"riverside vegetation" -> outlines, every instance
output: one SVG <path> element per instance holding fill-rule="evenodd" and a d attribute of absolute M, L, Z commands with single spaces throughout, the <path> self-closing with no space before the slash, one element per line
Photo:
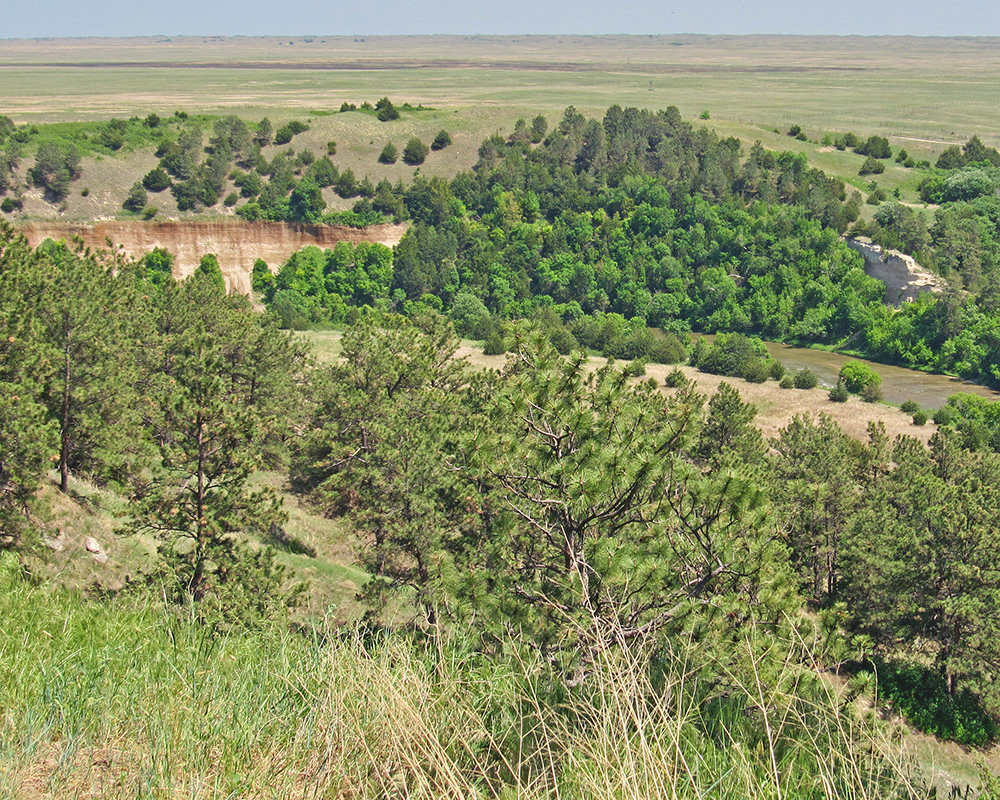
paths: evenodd
<path fill-rule="evenodd" d="M 4 714 L 1 779 L 10 794 L 43 796 L 97 790 L 109 796 L 921 797 L 927 785 L 877 711 L 887 701 L 929 732 L 979 746 L 996 736 L 999 585 L 997 407 L 956 396 L 929 446 L 871 427 L 867 442 L 853 441 L 825 417 L 797 417 L 770 442 L 752 425 L 755 413 L 728 384 L 706 399 L 680 376 L 668 393 L 613 363 L 591 370 L 580 344 L 619 358 L 678 360 L 757 381 L 783 378 L 746 333 L 828 342 L 884 340 L 915 313 L 883 307 L 880 288 L 838 238 L 858 209 L 842 185 L 791 155 L 755 150 L 743 161 L 737 144 L 688 127 L 676 113 L 612 108 L 600 123 L 569 110 L 548 139 L 487 139 L 474 173 L 385 189 L 414 227 L 394 253 L 375 244 L 299 253 L 273 277 L 258 267 L 254 278 L 271 311 L 261 315 L 245 298 L 226 296 L 214 258 L 183 283 L 171 279 L 169 253 L 135 261 L 51 243 L 32 249 L 8 226 L 0 242 L 0 517 L 6 622 L 0 640 Z M 150 545 L 150 560 L 102 598 L 52 589 L 43 569 L 48 468 L 64 491 L 80 476 L 119 498 L 120 532 Z M 344 520 L 357 535 L 364 613 L 344 628 L 295 613 L 305 588 L 263 543 L 287 540 L 281 498 L 252 480 L 264 468 L 286 473 L 291 490 L 324 515 Z M 336 321 L 347 325 L 338 362 L 319 369 L 287 328 Z M 456 357 L 455 327 L 510 353 L 503 371 L 475 371 Z M 730 332 L 711 346 L 687 347 L 690 328 Z M 988 315 L 987 293 L 960 296 L 971 312 Z M 872 385 L 854 368 L 844 383 Z M 991 374 L 985 353 L 975 374 Z"/>

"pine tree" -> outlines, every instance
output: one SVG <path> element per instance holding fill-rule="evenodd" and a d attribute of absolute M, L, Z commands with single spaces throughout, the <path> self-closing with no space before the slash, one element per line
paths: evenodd
<path fill-rule="evenodd" d="M 161 551 L 171 566 L 176 596 L 202 601 L 226 582 L 226 575 L 244 561 L 236 533 L 251 530 L 267 530 L 284 519 L 278 499 L 271 491 L 253 491 L 248 483 L 253 472 L 264 465 L 276 466 L 285 456 L 285 433 L 295 419 L 298 406 L 296 380 L 304 364 L 304 349 L 253 311 L 245 298 L 223 295 L 209 277 L 197 273 L 185 282 L 167 284 L 161 297 L 159 368 L 150 380 L 145 405 L 160 459 L 149 475 L 135 483 L 136 516 L 132 531 L 154 531 L 161 543 Z"/>
<path fill-rule="evenodd" d="M 434 314 L 412 320 L 400 316 L 375 314 L 364 318 L 344 335 L 341 359 L 317 385 L 317 402 L 312 433 L 307 437 L 293 474 L 300 488 L 309 489 L 311 499 L 332 516 L 349 515 L 365 538 L 362 561 L 374 577 L 364 592 L 375 611 L 383 607 L 390 592 L 406 589 L 430 625 L 438 623 L 438 607 L 443 604 L 450 541 L 469 512 L 456 465 L 466 419 L 458 395 L 467 378 L 463 362 L 453 359 L 458 343 L 446 318 Z"/>
<path fill-rule="evenodd" d="M 29 247 L 25 239 L 4 223 L 0 223 L 0 548 L 20 544 L 25 533 L 32 525 L 37 504 L 36 491 L 58 448 L 56 423 L 49 419 L 40 398 L 45 370 L 45 355 L 39 344 L 39 318 L 33 311 L 44 299 L 41 282 L 35 279 L 42 268 L 36 253 Z"/>
<path fill-rule="evenodd" d="M 398 158 L 398 150 L 392 142 L 388 142 L 380 153 L 378 160 L 380 163 L 387 164 L 393 164 L 397 162 Z"/>
<path fill-rule="evenodd" d="M 469 446 L 478 483 L 491 488 L 482 501 L 484 523 L 473 577 L 467 580 L 464 592 L 480 620 L 520 631 L 553 657 L 586 660 L 599 650 L 689 626 L 740 624 L 766 612 L 763 574 L 770 564 L 779 575 L 782 559 L 762 531 L 762 496 L 750 480 L 728 469 L 707 477 L 690 463 L 690 448 L 701 418 L 701 398 L 684 389 L 668 400 L 648 381 L 636 385 L 612 365 L 591 373 L 583 356 L 562 359 L 551 348 L 521 335 L 504 380 L 484 401 L 487 411 Z"/>

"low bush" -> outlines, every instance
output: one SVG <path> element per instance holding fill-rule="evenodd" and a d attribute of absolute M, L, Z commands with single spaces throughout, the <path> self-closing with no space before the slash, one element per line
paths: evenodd
<path fill-rule="evenodd" d="M 861 390 L 859 394 L 863 401 L 869 403 L 877 403 L 882 402 L 883 398 L 881 389 L 878 385 L 872 384 L 866 384 Z"/>
<path fill-rule="evenodd" d="M 770 375 L 770 362 L 760 359 L 755 359 L 744 366 L 742 373 L 742 377 L 747 381 L 751 383 L 765 383 Z"/>
<path fill-rule="evenodd" d="M 794 374 L 793 383 L 795 388 L 804 390 L 815 388 L 818 384 L 818 379 L 814 373 L 807 367 Z"/>
<path fill-rule="evenodd" d="M 664 380 L 664 386 L 668 388 L 679 388 L 686 385 L 688 381 L 685 375 L 679 368 L 676 368 L 667 374 Z"/>
<path fill-rule="evenodd" d="M 876 659 L 866 665 L 876 673 L 879 697 L 895 707 L 910 723 L 923 732 L 967 746 L 981 747 L 996 739 L 1000 731 L 1000 726 L 970 691 L 964 690 L 949 694 L 945 677 L 939 672 L 917 664 L 902 664 Z"/>

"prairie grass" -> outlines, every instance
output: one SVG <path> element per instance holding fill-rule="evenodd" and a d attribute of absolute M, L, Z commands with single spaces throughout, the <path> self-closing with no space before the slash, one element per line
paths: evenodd
<path fill-rule="evenodd" d="M 481 798 L 905 798 L 918 796 L 906 762 L 892 733 L 845 703 L 815 669 L 743 646 L 737 669 L 711 671 L 685 647 L 671 655 L 610 653 L 596 662 L 584 682 L 570 687 L 532 654 L 491 659 L 450 648 L 425 648 L 397 635 L 304 635 L 276 629 L 215 638 L 184 616 L 166 612 L 152 600 L 100 603 L 24 581 L 10 556 L 0 561 L 5 620 L 0 636 L 0 796 L 22 798 Z"/>

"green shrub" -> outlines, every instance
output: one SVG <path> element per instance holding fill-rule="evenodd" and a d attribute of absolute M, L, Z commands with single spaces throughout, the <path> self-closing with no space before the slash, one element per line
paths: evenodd
<path fill-rule="evenodd" d="M 790 389 L 794 387 L 794 377 L 790 374 L 786 374 L 781 377 L 779 384 L 779 387 L 783 389 Z"/>
<path fill-rule="evenodd" d="M 833 402 L 843 403 L 849 399 L 850 393 L 842 381 L 838 381 L 836 385 L 829 391 L 829 399 Z"/>
<path fill-rule="evenodd" d="M 407 165 L 414 166 L 424 163 L 429 151 L 429 147 L 416 137 L 412 137 L 405 146 L 402 155 L 403 160 Z"/>
<path fill-rule="evenodd" d="M 997 722 L 983 707 L 979 700 L 968 689 L 949 693 L 945 677 L 939 672 L 917 664 L 904 665 L 879 661 L 874 662 L 880 696 L 899 710 L 908 721 L 921 731 L 968 746 L 981 747 L 995 739 L 1000 732 Z"/>
<path fill-rule="evenodd" d="M 452 140 L 450 134 L 445 130 L 443 129 L 438 132 L 431 144 L 431 150 L 435 151 L 439 151 L 452 144 Z"/>
<path fill-rule="evenodd" d="M 784 377 L 786 373 L 786 367 L 782 362 L 775 360 L 770 361 L 768 366 L 769 376 L 772 379 L 780 382 Z"/>
<path fill-rule="evenodd" d="M 860 396 L 863 401 L 869 403 L 877 403 L 882 402 L 883 398 L 882 392 L 879 386 L 872 384 L 867 384 L 861 389 Z"/>
<path fill-rule="evenodd" d="M 170 176 L 163 167 L 157 166 L 143 177 L 142 182 L 145 189 L 154 193 L 162 191 L 170 187 L 171 182 Z"/>
<path fill-rule="evenodd" d="M 925 425 L 928 419 L 928 413 L 922 410 L 918 410 L 912 415 L 912 420 L 914 425 L 921 426 Z"/>
<path fill-rule="evenodd" d="M 900 410 L 906 413 L 912 414 L 920 410 L 920 406 L 916 401 L 911 399 L 906 401 L 900 405 Z"/>
<path fill-rule="evenodd" d="M 665 376 L 664 382 L 664 386 L 668 388 L 679 388 L 686 385 L 688 381 L 685 375 L 679 368 L 675 368 Z"/>
<path fill-rule="evenodd" d="M 308 125 L 296 120 L 292 120 L 279 128 L 275 131 L 274 142 L 275 145 L 283 145 L 289 143 L 294 136 L 309 130 Z"/>
<path fill-rule="evenodd" d="M 765 383 L 770 374 L 769 363 L 762 359 L 756 359 L 746 364 L 742 371 L 742 377 L 747 381 L 753 383 Z"/>
<path fill-rule="evenodd" d="M 880 386 L 882 379 L 880 374 L 869 365 L 861 361 L 852 360 L 845 363 L 842 367 L 839 374 L 839 380 L 843 382 L 848 391 L 855 394 L 860 394 L 864 387 L 869 385 Z"/>
<path fill-rule="evenodd" d="M 400 115 L 388 97 L 383 97 L 375 103 L 376 118 L 383 122 L 391 121 L 399 119 Z"/>
<path fill-rule="evenodd" d="M 795 374 L 793 379 L 794 387 L 798 389 L 814 389 L 818 384 L 818 379 L 814 373 L 807 367 Z"/>
<path fill-rule="evenodd" d="M 494 330 L 485 340 L 483 346 L 483 351 L 485 355 L 501 355 L 507 352 L 507 347 L 504 338 L 499 331 Z"/>
<path fill-rule="evenodd" d="M 392 142 L 388 142 L 381 152 L 378 158 L 379 163 L 388 164 L 395 164 L 399 158 L 398 150 Z"/>
<path fill-rule="evenodd" d="M 623 369 L 623 374 L 629 377 L 640 377 L 646 375 L 646 361 L 643 359 L 635 359 L 627 364 Z"/>
<path fill-rule="evenodd" d="M 760 340 L 737 333 L 719 334 L 713 344 L 702 351 L 697 360 L 698 370 L 712 374 L 744 377 L 749 370 L 756 375 L 757 367 L 753 366 L 756 361 L 764 364 L 766 381 L 767 361 L 769 357 L 765 346 Z M 699 344 L 704 341 L 699 339 Z"/>
<path fill-rule="evenodd" d="M 933 421 L 939 425 L 948 425 L 954 422 L 959 415 L 958 410 L 952 406 L 945 405 L 933 413 Z"/>
<path fill-rule="evenodd" d="M 141 182 L 137 182 L 131 188 L 123 204 L 124 209 L 137 213 L 143 209 L 147 201 L 147 193 Z"/>

